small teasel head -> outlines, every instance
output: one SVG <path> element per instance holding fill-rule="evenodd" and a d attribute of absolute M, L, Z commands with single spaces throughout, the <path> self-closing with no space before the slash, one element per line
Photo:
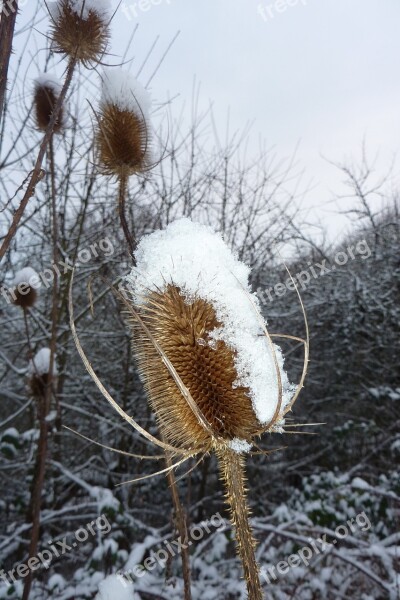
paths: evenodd
<path fill-rule="evenodd" d="M 37 288 L 41 285 L 39 276 L 33 268 L 29 267 L 25 267 L 16 273 L 13 282 L 13 289 L 12 296 L 15 305 L 25 309 L 33 307 L 37 300 L 38 296 Z"/>
<path fill-rule="evenodd" d="M 35 79 L 34 86 L 34 105 L 37 128 L 42 131 L 46 131 L 49 124 L 58 98 L 61 92 L 62 84 L 56 77 L 48 73 L 44 73 Z M 54 133 L 60 133 L 65 125 L 65 114 L 64 107 L 62 107 L 53 129 Z"/>
<path fill-rule="evenodd" d="M 29 380 L 31 391 L 34 397 L 40 400 L 45 398 L 47 388 L 50 383 L 50 366 L 51 352 L 49 348 L 43 348 L 36 353 L 36 354 L 29 364 L 28 370 Z M 54 361 L 52 372 L 52 380 L 57 374 L 57 368 L 55 360 Z"/>
<path fill-rule="evenodd" d="M 114 175 L 121 179 L 147 171 L 151 165 L 150 126 L 149 114 L 151 102 L 149 93 L 130 73 L 120 69 L 108 68 L 103 72 L 102 83 L 102 95 L 97 120 L 96 144 L 100 169 L 105 175 Z"/>
<path fill-rule="evenodd" d="M 57 0 L 56 2 L 47 4 L 52 22 L 52 51 L 64 54 L 85 64 L 99 62 L 106 51 L 110 36 L 109 24 L 111 16 L 111 6 L 109 0 Z"/>
<path fill-rule="evenodd" d="M 281 350 L 265 333 L 265 323 L 259 311 L 258 299 L 249 291 L 249 268 L 238 260 L 219 235 L 208 228 L 187 219 L 181 219 L 141 240 L 135 254 L 137 262 L 127 280 L 127 287 L 132 299 L 132 310 L 127 309 L 133 340 L 133 348 L 149 400 L 156 414 L 160 427 L 169 443 L 184 449 L 203 448 L 218 450 L 225 447 L 240 453 L 250 449 L 254 439 L 266 428 L 272 428 L 281 418 L 292 397 L 294 391 L 284 370 Z"/>

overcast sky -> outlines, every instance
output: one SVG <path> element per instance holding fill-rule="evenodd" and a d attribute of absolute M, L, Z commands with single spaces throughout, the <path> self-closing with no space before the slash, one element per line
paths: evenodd
<path fill-rule="evenodd" d="M 299 143 L 298 160 L 314 186 L 305 199 L 305 206 L 316 209 L 312 214 L 321 218 L 334 235 L 344 222 L 332 216 L 332 191 L 340 191 L 341 175 L 320 156 L 339 161 L 347 157 L 358 157 L 364 136 L 372 157 L 379 150 L 382 171 L 399 148 L 400 132 L 400 1 L 395 0 L 242 0 L 123 0 L 113 23 L 112 52 L 122 55 L 137 22 L 139 27 L 129 56 L 136 56 L 131 68 L 134 74 L 158 34 L 160 39 L 142 76 L 144 84 L 166 47 L 179 29 L 180 34 L 151 85 L 154 99 L 165 99 L 167 93 L 181 96 L 176 102 L 177 113 L 183 100 L 190 100 L 194 75 L 201 84 L 201 98 L 205 107 L 212 99 L 220 128 L 224 129 L 227 111 L 229 107 L 232 128 L 243 128 L 247 121 L 254 120 L 253 131 L 254 149 L 260 135 L 282 156 L 290 155 Z M 119 1 L 112 0 L 115 8 Z"/>

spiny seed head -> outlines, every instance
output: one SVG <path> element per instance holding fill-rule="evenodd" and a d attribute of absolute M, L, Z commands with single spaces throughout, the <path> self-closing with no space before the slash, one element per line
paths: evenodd
<path fill-rule="evenodd" d="M 146 298 L 145 302 L 137 307 L 141 319 L 170 360 L 216 437 L 223 438 L 228 443 L 236 438 L 248 440 L 256 435 L 261 426 L 256 417 L 247 388 L 235 385 L 238 375 L 235 367 L 233 351 L 221 340 L 209 346 L 211 332 L 220 325 L 211 304 L 201 299 L 188 303 L 176 286 L 169 285 L 163 293 L 153 292 Z M 145 331 L 136 320 L 131 318 L 130 322 L 133 336 L 133 348 L 147 394 L 160 426 L 170 443 L 186 448 L 197 446 L 209 446 L 211 442 L 210 435 L 199 422 Z"/>
<path fill-rule="evenodd" d="M 133 339 L 133 348 L 149 399 L 160 426 L 169 443 L 186 449 L 199 448 L 215 449 L 228 447 L 239 453 L 248 450 L 254 438 L 280 421 L 285 407 L 289 405 L 293 390 L 283 369 L 281 350 L 268 339 L 256 299 L 248 290 L 249 269 L 237 259 L 219 236 L 208 228 L 181 218 L 162 231 L 157 231 L 141 240 L 135 253 L 136 265 L 127 279 L 127 290 L 132 299 L 125 301 Z"/>
<path fill-rule="evenodd" d="M 25 309 L 31 308 L 36 303 L 38 296 L 36 289 L 33 285 L 35 282 L 39 281 L 39 277 L 35 270 L 30 267 L 26 267 L 16 273 L 13 283 L 13 301 L 15 305 Z"/>
<path fill-rule="evenodd" d="M 106 51 L 110 36 L 109 24 L 108 1 L 104 0 L 59 0 L 54 4 L 49 4 L 50 15 L 52 20 L 52 29 L 53 51 L 72 57 L 85 64 L 99 61 Z"/>
<path fill-rule="evenodd" d="M 49 124 L 58 98 L 61 91 L 61 85 L 59 81 L 48 74 L 43 74 L 35 80 L 34 99 L 34 103 L 36 122 L 38 129 L 42 131 L 46 130 Z M 62 106 L 53 129 L 54 133 L 60 133 L 64 126 L 64 109 Z"/>
<path fill-rule="evenodd" d="M 102 98 L 100 105 L 100 111 L 97 118 L 96 142 L 100 167 L 104 174 L 125 177 L 144 172 L 150 167 L 150 131 L 148 115 L 148 109 L 150 101 L 148 93 L 130 74 L 122 70 L 109 68 L 103 75 Z"/>
<path fill-rule="evenodd" d="M 148 159 L 148 130 L 145 122 L 135 114 L 127 110 L 122 110 L 117 106 L 113 104 L 104 107 L 100 112 L 96 138 L 100 165 L 102 171 L 105 175 L 128 176 L 146 171 L 150 165 Z"/>

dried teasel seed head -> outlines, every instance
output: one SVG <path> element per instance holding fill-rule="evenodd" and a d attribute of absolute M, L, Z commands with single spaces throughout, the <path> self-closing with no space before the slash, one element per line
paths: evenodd
<path fill-rule="evenodd" d="M 103 74 L 102 87 L 102 98 L 100 104 L 100 109 L 97 119 L 96 143 L 100 168 L 105 175 L 114 175 L 121 178 L 144 172 L 150 167 L 151 159 L 149 113 L 151 103 L 149 94 L 135 78 L 124 70 L 110 68 Z"/>
<path fill-rule="evenodd" d="M 131 294 L 133 311 L 127 310 L 133 336 L 133 348 L 150 402 L 156 414 L 160 427 L 171 444 L 185 448 L 206 447 L 215 449 L 228 447 L 240 453 L 249 449 L 255 437 L 267 426 L 273 426 L 282 416 L 284 408 L 288 405 L 294 391 L 283 368 L 283 359 L 280 349 L 264 335 L 256 297 L 250 293 L 248 286 L 249 269 L 235 258 L 220 236 L 205 227 L 182 218 L 168 226 L 166 230 L 154 233 L 142 239 L 135 254 L 137 265 L 127 278 L 128 290 Z M 199 420 L 167 366 L 165 358 L 170 362 L 191 396 L 198 411 L 205 418 L 206 428 Z M 157 346 L 162 349 L 164 357 L 160 356 Z"/>
<path fill-rule="evenodd" d="M 28 370 L 29 380 L 31 391 L 34 397 L 38 399 L 43 399 L 45 396 L 47 387 L 50 383 L 50 364 L 51 352 L 49 348 L 43 348 L 36 353 L 36 354 L 29 364 Z M 54 361 L 51 378 L 54 382 L 54 377 L 57 376 L 57 368 L 55 360 Z"/>
<path fill-rule="evenodd" d="M 58 53 L 62 53 L 83 63 L 98 62 L 106 51 L 110 37 L 109 24 L 111 11 L 109 0 L 58 0 L 54 3 L 48 4 L 52 25 L 52 50 Z"/>
<path fill-rule="evenodd" d="M 38 129 L 44 131 L 47 129 L 58 98 L 61 92 L 62 86 L 61 82 L 55 77 L 48 73 L 44 73 L 35 79 L 34 88 L 34 103 L 36 122 Z M 65 124 L 64 119 L 64 108 L 62 107 L 53 129 L 54 133 L 60 133 Z"/>
<path fill-rule="evenodd" d="M 31 308 L 36 303 L 38 296 L 37 289 L 40 284 L 40 280 L 36 271 L 30 267 L 25 267 L 16 273 L 13 283 L 12 297 L 15 305 L 25 309 Z"/>

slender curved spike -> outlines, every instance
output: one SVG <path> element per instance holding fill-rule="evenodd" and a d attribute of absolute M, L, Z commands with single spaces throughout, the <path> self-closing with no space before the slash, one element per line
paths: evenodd
<path fill-rule="evenodd" d="M 294 424 L 288 423 L 287 426 L 290 427 L 297 427 L 310 426 L 314 426 L 325 425 L 328 423 L 300 423 Z"/>
<path fill-rule="evenodd" d="M 119 454 L 133 458 L 145 459 L 158 460 L 165 459 L 165 455 L 154 456 L 150 455 L 142 455 L 130 453 L 122 450 L 110 447 L 90 438 L 71 428 L 67 426 L 63 425 L 63 429 L 64 428 L 69 431 L 83 439 L 103 448 Z"/>
<path fill-rule="evenodd" d="M 138 482 L 147 479 L 160 475 L 164 473 L 167 473 L 179 466 L 189 459 L 193 454 L 189 455 L 191 456 L 187 456 L 170 466 L 155 473 L 146 475 L 138 478 L 117 484 L 116 485 L 115 487 L 119 487 L 125 485 Z"/>
<path fill-rule="evenodd" d="M 287 334 L 280 334 L 276 333 L 278 334 L 270 334 L 271 338 L 277 338 L 290 339 L 294 341 L 296 341 L 300 343 L 304 344 L 308 343 L 304 339 L 296 336 L 294 336 Z"/>
<path fill-rule="evenodd" d="M 284 430 L 283 433 L 286 434 L 303 435 L 318 435 L 318 434 L 314 432 L 310 432 L 294 431 L 290 431 Z"/>
<path fill-rule="evenodd" d="M 309 359 L 309 331 L 308 322 L 305 309 L 298 287 L 289 270 L 285 262 L 283 263 L 290 278 L 294 285 L 302 310 L 306 332 L 306 342 L 304 345 L 304 358 L 303 369 L 300 381 L 293 397 L 288 405 L 285 409 L 283 415 L 284 415 L 290 410 L 297 399 L 303 386 L 307 371 Z"/>
<path fill-rule="evenodd" d="M 207 453 L 208 452 L 204 452 L 199 460 L 186 472 L 178 478 L 175 481 L 175 483 L 179 482 L 182 479 L 189 475 L 192 471 L 196 469 L 199 464 L 203 461 Z"/>
<path fill-rule="evenodd" d="M 252 444 L 259 450 L 255 451 L 250 451 L 249 454 L 252 455 L 269 455 L 280 450 L 284 450 L 288 447 L 286 446 L 284 446 L 267 450 L 261 450 L 256 444 Z"/>
<path fill-rule="evenodd" d="M 68 295 L 68 304 L 70 316 L 70 325 L 72 334 L 75 344 L 87 371 L 90 375 L 98 388 L 106 399 L 120 415 L 123 418 L 136 430 L 144 436 L 149 441 L 166 450 L 171 451 L 176 454 L 186 454 L 186 452 L 167 443 L 162 442 L 153 436 L 143 428 L 120 407 L 105 388 L 94 371 L 81 345 L 75 328 L 72 292 L 73 282 L 75 269 L 74 268 L 71 274 L 71 278 Z"/>

